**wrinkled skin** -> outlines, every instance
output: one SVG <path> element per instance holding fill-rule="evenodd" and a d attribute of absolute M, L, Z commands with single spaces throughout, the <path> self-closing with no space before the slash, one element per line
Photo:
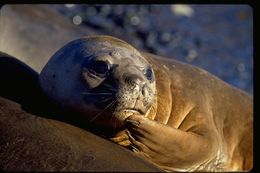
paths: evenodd
<path fill-rule="evenodd" d="M 81 113 L 83 117 L 100 127 L 104 128 L 111 132 L 110 139 L 118 144 L 132 149 L 135 153 L 167 171 L 221 171 L 250 170 L 252 166 L 252 141 L 253 131 L 252 126 L 253 118 L 252 114 L 253 105 L 251 96 L 227 84 L 216 77 L 201 69 L 185 64 L 146 53 L 141 53 L 126 43 L 113 37 L 101 36 L 94 36 L 80 39 L 70 43 L 56 53 L 42 71 L 40 81 L 43 90 L 52 98 L 66 107 Z M 110 90 L 101 86 L 108 84 L 113 87 L 115 104 L 107 110 L 107 105 L 98 104 L 103 100 L 96 95 L 92 95 L 98 91 L 106 92 Z M 92 63 L 93 56 L 108 62 L 112 67 L 109 75 L 97 75 L 96 72 L 106 71 L 101 64 L 96 69 Z M 93 93 L 86 98 L 79 94 L 83 89 L 87 93 Z"/>

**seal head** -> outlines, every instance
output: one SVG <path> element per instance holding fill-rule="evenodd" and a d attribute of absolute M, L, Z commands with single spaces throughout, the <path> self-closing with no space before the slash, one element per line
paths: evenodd
<path fill-rule="evenodd" d="M 124 126 L 124 120 L 131 115 L 136 114 L 143 116 L 147 116 L 152 108 L 156 98 L 155 77 L 151 64 L 133 47 L 121 40 L 108 36 L 92 36 L 74 40 L 66 45 L 53 55 L 40 74 L 39 81 L 42 88 L 47 94 L 50 97 L 59 103 L 64 107 L 78 112 L 84 116 L 87 120 L 103 127 L 117 129 Z"/>

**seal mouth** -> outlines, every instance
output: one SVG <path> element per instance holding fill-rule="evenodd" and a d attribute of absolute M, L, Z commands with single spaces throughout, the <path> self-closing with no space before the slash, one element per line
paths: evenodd
<path fill-rule="evenodd" d="M 121 110 L 116 111 L 116 116 L 118 120 L 123 122 L 125 119 L 132 115 L 136 115 L 143 116 L 146 114 L 141 110 L 139 109 L 127 108 L 127 109 L 125 108 L 123 109 L 119 109 Z"/>
<path fill-rule="evenodd" d="M 138 109 L 126 108 L 127 109 L 122 109 L 118 112 L 120 112 L 133 115 L 134 114 L 140 115 L 144 115 L 144 112 L 142 110 Z"/>

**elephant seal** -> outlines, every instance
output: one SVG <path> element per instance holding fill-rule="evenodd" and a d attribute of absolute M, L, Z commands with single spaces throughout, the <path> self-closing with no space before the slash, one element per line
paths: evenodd
<path fill-rule="evenodd" d="M 65 108 L 79 113 L 88 122 L 102 129 L 101 133 L 110 133 L 110 139 L 120 145 L 130 148 L 138 155 L 150 161 L 166 171 L 234 171 L 251 170 L 253 162 L 253 148 L 252 144 L 253 136 L 253 109 L 252 96 L 240 90 L 229 85 L 213 75 L 202 69 L 170 59 L 139 51 L 124 41 L 110 36 L 89 36 L 72 41 L 55 53 L 40 74 L 39 82 L 46 94 Z"/>

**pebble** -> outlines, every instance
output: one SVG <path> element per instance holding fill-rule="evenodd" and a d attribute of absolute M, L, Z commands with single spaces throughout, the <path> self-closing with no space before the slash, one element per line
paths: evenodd
<path fill-rule="evenodd" d="M 171 40 L 171 34 L 168 32 L 163 32 L 161 33 L 160 34 L 159 39 L 161 44 L 164 45 L 168 45 Z"/>
<path fill-rule="evenodd" d="M 242 72 L 244 72 L 246 68 L 245 69 L 245 64 L 241 63 L 240 62 L 237 66 L 237 71 Z"/>
<path fill-rule="evenodd" d="M 71 8 L 75 6 L 75 4 L 66 4 L 64 5 L 68 8 Z"/>
<path fill-rule="evenodd" d="M 157 37 L 157 33 L 155 32 L 150 32 L 147 37 L 146 41 L 146 45 L 151 47 L 155 44 Z"/>
<path fill-rule="evenodd" d="M 248 92 L 253 94 L 253 12 L 251 8 L 246 5 L 188 5 L 184 4 L 166 5 L 106 5 L 64 4 L 66 5 L 50 5 L 50 8 L 56 8 L 62 15 L 66 15 L 73 20 L 73 24 L 95 28 L 100 34 L 107 33 L 122 38 L 127 41 L 133 43 L 135 47 L 153 53 L 157 53 L 169 57 L 174 57 L 178 60 L 199 66 L 223 79 L 223 80 Z"/>
<path fill-rule="evenodd" d="M 133 16 L 132 16 L 130 20 L 132 25 L 136 25 L 135 26 L 140 24 L 140 22 L 141 22 L 139 17 L 135 15 Z"/>
<path fill-rule="evenodd" d="M 194 61 L 197 56 L 197 51 L 193 49 L 191 50 L 189 50 L 188 54 L 185 59 L 186 59 L 187 62 L 190 62 Z"/>
<path fill-rule="evenodd" d="M 192 7 L 189 5 L 171 5 L 171 9 L 173 14 L 180 16 L 192 17 L 194 15 L 194 11 Z"/>
<path fill-rule="evenodd" d="M 75 16 L 74 16 L 72 20 L 75 25 L 80 25 L 82 23 L 82 19 L 81 16 L 77 15 Z"/>

